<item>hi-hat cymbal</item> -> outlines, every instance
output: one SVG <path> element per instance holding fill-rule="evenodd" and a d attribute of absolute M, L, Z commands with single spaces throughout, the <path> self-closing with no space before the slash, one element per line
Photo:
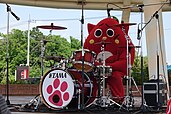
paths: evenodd
<path fill-rule="evenodd" d="M 122 23 L 120 24 L 114 25 L 120 27 L 125 26 L 129 26 L 136 25 L 136 23 Z"/>
<path fill-rule="evenodd" d="M 54 26 L 52 22 L 51 25 L 45 25 L 37 26 L 37 28 L 47 29 L 54 30 L 59 30 L 68 29 L 66 27 L 58 26 Z"/>

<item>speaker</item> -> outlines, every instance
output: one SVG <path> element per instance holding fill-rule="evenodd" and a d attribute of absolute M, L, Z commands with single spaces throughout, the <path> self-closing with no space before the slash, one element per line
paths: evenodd
<path fill-rule="evenodd" d="M 158 93 L 158 84 L 157 80 L 151 80 L 153 81 L 146 82 L 143 84 L 144 88 L 144 92 L 143 95 L 144 93 L 144 98 L 146 102 L 147 105 L 150 106 L 154 107 L 163 106 L 165 103 L 166 105 L 166 95 L 167 97 L 166 93 L 167 95 L 166 90 L 166 84 L 161 81 L 159 81 L 159 96 Z"/>

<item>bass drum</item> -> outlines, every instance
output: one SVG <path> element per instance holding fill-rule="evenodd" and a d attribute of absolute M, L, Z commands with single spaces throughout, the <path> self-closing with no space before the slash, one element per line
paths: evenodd
<path fill-rule="evenodd" d="M 49 108 L 55 110 L 67 108 L 65 109 L 79 109 L 80 104 L 83 102 L 81 102 L 82 96 L 81 88 L 82 90 L 82 73 L 77 71 L 76 69 L 67 69 L 66 71 L 61 69 L 52 69 L 46 73 L 43 77 L 40 84 L 40 94 L 42 98 L 44 104 Z M 89 77 L 85 72 L 84 75 L 84 100 L 85 106 L 89 104 L 91 100 L 93 92 L 93 84 Z"/>
<path fill-rule="evenodd" d="M 75 108 L 79 109 L 81 104 L 82 104 L 82 72 L 77 70 L 78 69 L 67 69 L 67 72 L 73 77 L 75 84 L 74 82 L 75 86 L 74 84 L 75 88 L 75 90 L 73 98 L 71 101 L 71 102 L 67 107 L 72 109 Z M 83 87 L 84 91 L 84 105 L 86 106 L 88 105 L 94 100 L 95 96 L 95 92 L 96 90 L 94 88 L 95 81 L 93 77 L 94 76 L 89 76 L 90 74 L 90 72 L 88 76 L 88 73 L 84 73 L 84 89 Z"/>

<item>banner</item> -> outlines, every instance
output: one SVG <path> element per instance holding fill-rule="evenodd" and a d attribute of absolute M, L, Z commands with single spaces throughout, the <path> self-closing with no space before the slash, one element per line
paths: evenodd
<path fill-rule="evenodd" d="M 15 79 L 18 80 L 24 80 L 29 78 L 29 67 L 27 66 L 17 66 L 16 76 Z"/>

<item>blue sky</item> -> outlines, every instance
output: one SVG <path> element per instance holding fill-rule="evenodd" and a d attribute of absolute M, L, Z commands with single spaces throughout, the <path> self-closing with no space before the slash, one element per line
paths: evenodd
<path fill-rule="evenodd" d="M 81 10 L 69 9 L 56 9 L 48 8 L 34 7 L 24 6 L 14 5 L 8 4 L 10 5 L 13 12 L 21 19 L 18 22 L 10 13 L 10 30 L 16 28 L 22 30 L 28 30 L 28 26 L 29 14 L 32 21 L 33 20 L 31 23 L 31 27 L 34 27 L 42 25 L 50 25 L 50 23 L 54 23 L 54 25 L 67 27 L 67 29 L 65 30 L 56 30 L 52 31 L 52 34 L 57 35 L 62 35 L 60 36 L 67 38 L 69 41 L 69 36 L 72 36 L 80 40 L 81 34 L 81 24 L 80 20 L 82 15 L 82 11 Z M 83 35 L 84 39 L 88 36 L 87 30 L 87 23 L 97 24 L 100 20 L 106 17 L 107 17 L 107 11 L 105 10 L 84 10 L 84 20 L 85 22 L 83 26 Z M 171 64 L 171 50 L 170 52 L 171 46 L 170 44 L 171 40 L 170 34 L 171 32 L 171 28 L 170 24 L 171 14 L 170 12 L 164 12 L 163 14 L 164 34 L 165 38 L 166 58 L 168 64 Z M 0 10 L 1 14 L 0 15 L 1 19 L 0 24 L 0 32 L 5 33 L 6 33 L 7 17 L 6 5 L 4 4 L 0 4 Z M 129 34 L 134 44 L 134 45 L 138 45 L 137 34 L 137 25 L 135 25 L 130 27 Z M 140 13 L 131 13 L 130 22 L 133 23 L 140 23 L 141 15 Z M 147 55 L 146 50 L 146 46 L 145 35 L 143 31 L 142 43 L 143 41 L 143 56 Z M 122 11 L 110 11 L 111 15 L 116 16 L 120 21 L 121 19 Z M 40 29 L 43 33 L 47 35 L 49 34 L 49 30 Z"/>

